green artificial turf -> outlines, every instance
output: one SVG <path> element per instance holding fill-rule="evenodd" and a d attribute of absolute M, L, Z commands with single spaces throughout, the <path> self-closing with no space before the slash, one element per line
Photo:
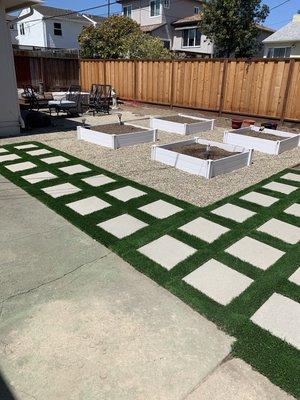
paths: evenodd
<path fill-rule="evenodd" d="M 214 322 L 225 331 L 237 339 L 233 347 L 233 355 L 242 358 L 260 372 L 268 377 L 271 381 L 296 397 L 300 397 L 300 385 L 299 350 L 252 323 L 250 318 L 274 292 L 281 294 L 294 300 L 300 302 L 299 287 L 287 279 L 299 267 L 300 253 L 299 245 L 291 245 L 255 229 L 271 218 L 276 218 L 291 224 L 299 225 L 299 218 L 282 212 L 291 204 L 299 202 L 300 196 L 299 189 L 288 195 L 262 188 L 268 182 L 275 181 L 300 187 L 300 183 L 280 178 L 287 172 L 300 173 L 295 170 L 285 170 L 255 185 L 206 207 L 201 208 L 137 183 L 38 142 L 30 142 L 41 148 L 47 148 L 53 153 L 34 157 L 25 153 L 32 149 L 18 150 L 13 147 L 28 142 L 10 144 L 2 147 L 13 153 L 20 155 L 22 159 L 0 163 L 0 174 L 8 179 L 42 202 L 89 235 L 115 252 L 137 269 L 151 278 L 177 296 L 197 311 Z M 211 258 L 213 258 L 250 278 L 254 281 L 243 293 L 226 306 L 222 306 L 186 283 L 181 279 Z M 142 246 L 164 235 L 165 233 L 195 248 L 197 252 L 177 265 L 169 271 L 137 251 Z M 224 251 L 228 247 L 245 236 L 249 236 L 285 252 L 285 255 L 265 271 L 255 267 L 232 256 Z M 205 242 L 178 229 L 182 225 L 201 216 L 226 227 L 231 229 L 211 244 Z M 118 239 L 95 225 L 116 216 L 128 213 L 149 225 L 124 239 Z M 84 217 L 65 206 L 68 203 L 95 195 L 111 204 L 112 206 Z M 143 212 L 137 208 L 160 199 L 180 207 L 184 210 L 161 221 Z M 211 213 L 213 209 L 229 202 L 257 213 L 242 224 Z M 80 188 L 81 192 L 54 199 L 41 191 L 41 188 L 69 182 Z M 120 201 L 108 194 L 108 191 L 129 185 L 146 192 L 144 196 L 125 202 Z M 278 198 L 278 202 L 270 207 L 263 207 L 240 199 L 241 195 L 254 191 Z M 55 174 L 58 178 L 33 184 L 26 182 L 21 176 L 46 170 Z M 99 187 L 92 187 L 80 179 L 102 173 L 116 181 Z M 89 167 L 91 171 L 69 176 L 57 168 L 77 163 Z M 4 167 L 22 161 L 32 161 L 38 166 L 30 170 L 13 173 Z M 69 161 L 57 164 L 48 165 L 40 159 L 63 154 Z"/>

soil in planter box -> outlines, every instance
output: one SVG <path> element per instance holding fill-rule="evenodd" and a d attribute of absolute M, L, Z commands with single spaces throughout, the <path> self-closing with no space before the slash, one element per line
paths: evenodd
<path fill-rule="evenodd" d="M 275 134 L 264 133 L 263 131 L 255 131 L 250 129 L 242 132 L 237 132 L 237 133 L 252 137 L 270 140 L 273 141 L 280 141 L 288 138 L 286 137 L 278 136 Z"/>
<path fill-rule="evenodd" d="M 144 129 L 130 125 L 121 125 L 117 123 L 112 123 L 114 124 L 107 124 L 91 127 L 91 130 L 108 134 L 117 134 L 115 135 L 123 134 L 148 131 Z"/>
<path fill-rule="evenodd" d="M 223 149 L 213 146 L 210 147 L 210 149 L 209 154 L 208 154 L 206 145 L 196 144 L 193 144 L 189 145 L 184 145 L 181 147 L 177 147 L 170 150 L 186 155 L 206 160 L 207 159 L 215 160 L 231 156 L 237 154 L 241 154 L 238 152 L 229 152 Z"/>
<path fill-rule="evenodd" d="M 184 123 L 188 124 L 200 122 L 204 122 L 200 120 L 197 120 L 190 118 L 177 115 L 174 116 L 158 117 L 158 119 L 165 120 L 172 122 L 180 123 L 184 124 Z"/>

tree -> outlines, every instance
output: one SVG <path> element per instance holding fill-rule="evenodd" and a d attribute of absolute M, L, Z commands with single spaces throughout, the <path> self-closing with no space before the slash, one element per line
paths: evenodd
<path fill-rule="evenodd" d="M 222 57 L 251 57 L 259 49 L 260 45 L 258 38 L 259 34 L 259 30 L 257 24 L 264 22 L 269 13 L 269 7 L 261 4 L 261 0 L 209 0 L 203 6 L 202 17 L 199 23 L 199 28 L 214 44 L 216 48 L 216 55 Z"/>
<path fill-rule="evenodd" d="M 116 59 L 121 58 L 134 58 L 138 59 L 145 58 L 149 59 L 154 58 L 158 59 L 171 58 L 171 53 L 163 46 L 163 42 L 159 39 L 151 36 L 142 32 L 139 25 L 131 19 L 123 16 L 112 16 L 105 19 L 101 25 L 97 27 L 91 26 L 84 28 L 78 39 L 80 46 L 81 57 L 86 58 Z"/>

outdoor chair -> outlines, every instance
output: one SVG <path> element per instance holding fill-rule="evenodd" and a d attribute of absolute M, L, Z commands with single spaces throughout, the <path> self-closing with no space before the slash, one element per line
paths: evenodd
<path fill-rule="evenodd" d="M 112 97 L 112 89 L 111 85 L 106 85 L 98 84 L 97 87 L 96 95 L 93 103 L 90 108 L 91 108 L 93 112 L 93 116 L 95 113 L 102 112 L 109 114 Z"/>
<path fill-rule="evenodd" d="M 66 96 L 59 100 L 52 100 L 48 102 L 49 112 L 51 116 L 52 114 L 52 110 L 53 108 L 56 112 L 58 117 L 60 111 L 65 112 L 69 115 L 77 115 L 81 113 L 81 91 L 70 91 L 68 92 L 67 92 Z"/>
<path fill-rule="evenodd" d="M 25 87 L 24 85 L 24 91 L 22 94 L 22 96 L 25 100 L 28 105 L 29 110 L 35 110 L 39 111 L 42 108 L 44 108 L 48 106 L 48 102 L 54 97 L 47 95 L 41 95 L 35 92 L 34 88 L 30 85 L 26 85 Z"/>

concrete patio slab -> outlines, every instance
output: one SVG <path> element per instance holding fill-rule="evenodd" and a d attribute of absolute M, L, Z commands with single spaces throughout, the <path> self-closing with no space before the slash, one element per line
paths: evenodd
<path fill-rule="evenodd" d="M 20 163 L 13 164 L 6 166 L 7 169 L 13 172 L 23 171 L 29 169 L 36 167 L 36 164 L 35 164 L 31 162 L 18 162 Z"/>
<path fill-rule="evenodd" d="M 299 182 L 300 182 L 300 174 L 290 173 L 288 173 L 282 176 L 281 177 L 281 178 L 294 181 Z"/>
<path fill-rule="evenodd" d="M 47 171 L 42 171 L 44 172 L 40 172 L 22 176 L 23 179 L 32 184 L 34 184 L 43 181 L 52 179 L 57 178 L 57 176 Z"/>
<path fill-rule="evenodd" d="M 22 158 L 21 157 L 15 154 L 8 154 L 0 156 L 0 162 L 12 161 L 18 159 Z"/>
<path fill-rule="evenodd" d="M 79 164 L 75 165 L 73 165 L 65 167 L 58 168 L 62 171 L 68 174 L 69 175 L 74 175 L 74 174 L 86 172 L 91 171 L 89 168 Z"/>
<path fill-rule="evenodd" d="M 144 192 L 131 186 L 126 186 L 118 189 L 117 189 L 107 192 L 107 194 L 116 198 L 121 201 L 126 202 L 134 198 L 137 198 L 147 194 L 147 193 Z"/>
<path fill-rule="evenodd" d="M 158 239 L 138 249 L 138 251 L 162 266 L 168 270 L 170 270 L 176 265 L 180 262 L 184 260 L 196 252 L 196 249 L 191 247 L 168 235 L 164 235 Z"/>
<path fill-rule="evenodd" d="M 281 258 L 285 253 L 277 249 L 266 244 L 249 237 L 244 237 L 231 246 L 225 250 L 226 252 L 263 270 L 265 270 L 268 268 Z"/>
<path fill-rule="evenodd" d="M 130 235 L 139 230 L 147 226 L 147 224 L 128 214 L 123 214 L 123 215 L 116 217 L 98 224 L 96 225 L 108 232 L 120 239 Z"/>
<path fill-rule="evenodd" d="M 43 158 L 40 160 L 48 164 L 54 164 L 68 161 L 70 160 L 65 157 L 61 156 L 53 156 L 49 157 Z"/>
<path fill-rule="evenodd" d="M 81 215 L 87 215 L 97 211 L 99 211 L 110 206 L 110 204 L 106 202 L 95 196 L 92 196 L 87 198 L 70 203 L 65 205 Z"/>
<path fill-rule="evenodd" d="M 217 208 L 210 212 L 212 212 L 212 213 L 235 221 L 241 223 L 245 221 L 256 214 L 256 213 L 241 207 L 229 203 Z"/>
<path fill-rule="evenodd" d="M 32 148 L 34 148 L 39 147 L 37 145 L 33 144 L 29 144 L 31 143 L 28 144 L 15 146 L 13 147 L 19 150 L 22 150 Z"/>
<path fill-rule="evenodd" d="M 267 195 L 256 192 L 252 192 L 240 197 L 240 199 L 253 203 L 266 207 L 268 207 L 278 201 L 278 199 Z"/>
<path fill-rule="evenodd" d="M 115 182 L 115 180 L 105 175 L 101 174 L 99 175 L 97 175 L 82 179 L 82 181 L 83 181 L 91 186 L 96 187 L 102 186 L 109 183 Z"/>
<path fill-rule="evenodd" d="M 1 248 L 1 256 L 5 264 L 0 264 L 1 271 L 5 271 L 5 281 L 1 280 L 1 296 L 7 300 L 3 303 L 0 330 L 1 341 L 0 346 L 1 371 L 11 386 L 17 400 L 39 399 L 56 400 L 78 400 L 118 399 L 127 400 L 155 399 L 181 400 L 189 393 L 228 356 L 233 340 L 170 293 L 134 269 L 107 249 L 70 224 L 33 198 L 23 192 L 24 198 L 14 200 L 9 204 L 3 201 L 3 206 L 9 208 L 8 214 L 12 214 L 11 203 L 25 219 L 23 229 L 15 225 L 16 231 Z M 28 209 L 29 203 L 45 224 L 40 225 L 41 231 L 34 233 L 38 222 Z M 61 227 L 49 230 L 51 221 L 55 220 L 63 222 Z"/>
<path fill-rule="evenodd" d="M 32 156 L 37 156 L 46 154 L 50 154 L 51 152 L 50 150 L 44 149 L 40 149 L 36 150 L 28 151 L 26 153 Z"/>
<path fill-rule="evenodd" d="M 267 184 L 262 187 L 264 188 L 282 193 L 287 194 L 289 194 L 298 189 L 297 188 L 297 187 L 281 183 L 275 182 L 271 182 Z"/>
<path fill-rule="evenodd" d="M 300 228 L 294 225 L 292 225 L 274 218 L 272 218 L 264 224 L 257 229 L 258 231 L 266 233 L 279 239 L 291 244 L 296 244 L 300 239 Z"/>
<path fill-rule="evenodd" d="M 192 393 L 187 396 L 184 400 L 295 400 L 294 397 L 289 395 L 273 384 L 266 378 L 253 369 L 246 363 L 242 360 L 235 358 L 224 362 L 195 389 Z"/>
<path fill-rule="evenodd" d="M 139 208 L 139 210 L 140 210 L 159 219 L 163 219 L 182 211 L 182 208 L 179 207 L 167 202 L 163 200 L 160 200 L 153 202 Z"/>
<path fill-rule="evenodd" d="M 295 216 L 300 217 L 300 204 L 296 203 L 292 205 L 291 206 L 284 210 L 284 212 Z"/>
<path fill-rule="evenodd" d="M 81 189 L 69 183 L 64 183 L 66 184 L 61 184 L 53 186 L 52 186 L 42 189 L 42 191 L 54 198 L 58 198 L 64 196 L 76 193 L 80 191 L 81 191 Z"/>
<path fill-rule="evenodd" d="M 300 286 L 300 267 L 289 277 L 289 281 L 290 281 Z"/>
<path fill-rule="evenodd" d="M 251 318 L 253 322 L 262 328 L 269 331 L 274 335 L 289 343 L 300 350 L 300 336 L 299 332 L 300 320 L 300 304 L 297 302 L 275 292 L 260 308 Z"/>
<path fill-rule="evenodd" d="M 201 217 L 200 217 L 180 227 L 179 229 L 185 232 L 209 243 L 213 242 L 225 233 L 229 231 L 229 229 L 218 224 Z"/>
<path fill-rule="evenodd" d="M 253 280 L 246 276 L 213 259 L 207 262 L 185 277 L 183 280 L 187 283 L 222 305 L 227 305 L 235 298 L 239 296 L 253 281 Z"/>

